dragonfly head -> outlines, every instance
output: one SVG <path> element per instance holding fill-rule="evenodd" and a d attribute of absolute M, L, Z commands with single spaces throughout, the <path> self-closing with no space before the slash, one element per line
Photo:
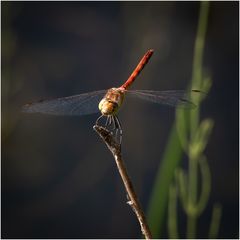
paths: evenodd
<path fill-rule="evenodd" d="M 112 88 L 110 89 L 109 89 L 104 97 L 99 103 L 99 106 L 98 104 L 99 109 L 103 115 L 112 115 L 116 114 L 122 104 L 124 97 L 124 93 L 121 89 L 117 88 Z"/>

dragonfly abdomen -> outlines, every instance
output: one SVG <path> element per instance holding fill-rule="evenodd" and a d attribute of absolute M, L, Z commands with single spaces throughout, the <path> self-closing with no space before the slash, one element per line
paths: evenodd
<path fill-rule="evenodd" d="M 146 64 L 147 64 L 153 53 L 153 50 L 151 49 L 149 50 L 148 50 L 146 54 L 143 57 L 137 66 L 128 79 L 121 87 L 121 88 L 126 89 L 128 89 L 132 84 L 136 78 L 142 70 Z"/>

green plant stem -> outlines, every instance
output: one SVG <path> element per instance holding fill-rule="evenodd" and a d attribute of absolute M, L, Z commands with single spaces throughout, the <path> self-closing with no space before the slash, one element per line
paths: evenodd
<path fill-rule="evenodd" d="M 207 27 L 209 8 L 209 2 L 203 1 L 200 4 L 200 11 L 198 27 L 194 51 L 193 69 L 192 80 L 192 89 L 201 89 L 202 81 L 203 80 L 202 75 L 202 67 L 205 38 Z M 197 192 L 198 187 L 197 180 L 197 170 L 198 163 L 197 156 L 192 156 L 190 148 L 189 155 L 189 189 L 187 219 L 187 238 L 196 238 L 197 212 L 196 205 L 197 197 Z M 198 108 L 190 112 L 190 141 L 193 140 L 197 130 L 199 126 L 199 108 Z"/>
<path fill-rule="evenodd" d="M 211 174 L 207 160 L 203 155 L 200 159 L 199 157 L 199 164 L 200 170 L 202 177 L 202 189 L 197 206 L 197 215 L 199 216 L 205 208 L 207 204 L 208 201 L 211 188 Z"/>
<path fill-rule="evenodd" d="M 194 50 L 193 68 L 192 79 L 192 89 L 202 89 L 202 83 L 203 85 L 202 76 L 202 66 L 205 41 L 205 37 L 206 35 L 208 18 L 209 10 L 209 2 L 207 1 L 201 1 L 200 6 L 200 11 L 198 28 L 197 33 Z M 196 109 L 190 113 L 191 119 L 191 135 L 190 133 L 191 138 L 192 138 L 199 124 L 199 110 L 198 108 Z M 193 100 L 199 100 L 199 97 L 195 97 L 197 98 Z"/>
<path fill-rule="evenodd" d="M 179 168 L 179 169 L 176 170 L 176 183 L 178 186 L 179 192 L 179 196 L 182 203 L 182 206 L 186 213 L 187 209 L 188 200 L 187 197 L 188 197 L 187 194 L 188 193 L 187 188 L 188 187 L 187 182 L 187 177 L 183 170 Z"/>
<path fill-rule="evenodd" d="M 215 204 L 213 208 L 211 223 L 209 233 L 209 239 L 215 239 L 217 237 L 219 229 L 221 216 L 222 214 L 222 209 L 221 205 L 217 204 Z"/>
<path fill-rule="evenodd" d="M 186 136 L 190 135 L 190 142 L 193 138 L 195 132 L 199 125 L 199 111 L 197 107 L 196 109 L 185 115 L 189 115 L 189 124 L 185 124 L 183 115 L 181 119 L 176 118 L 176 120 L 172 129 L 165 152 L 158 171 L 151 196 L 147 214 L 150 227 L 154 238 L 160 238 L 162 232 L 166 217 L 167 202 L 168 198 L 170 184 L 174 176 L 175 170 L 179 164 L 182 156 L 182 149 L 178 134 L 176 129 L 176 125 L 181 126 L 183 136 L 181 140 L 185 145 L 189 143 L 186 140 Z M 195 45 L 194 52 L 194 58 L 192 80 L 192 89 L 197 89 L 201 90 L 202 84 L 202 64 L 203 52 L 205 41 L 205 34 L 206 34 L 209 6 L 209 2 L 200 2 L 200 12 L 199 21 Z M 197 181 L 196 177 L 197 169 L 196 161 L 191 161 L 189 168 L 191 169 L 191 176 L 188 182 L 192 182 L 188 186 L 188 190 L 191 189 L 191 198 L 190 202 L 195 204 L 197 195 Z M 196 216 L 193 216 L 194 209 L 192 203 L 189 208 L 188 202 L 187 200 L 186 209 L 192 211 L 188 216 L 188 231 L 195 234 L 196 230 Z M 197 99 L 193 99 L 193 102 L 199 103 L 199 97 L 194 97 Z"/>
<path fill-rule="evenodd" d="M 168 229 L 170 238 L 175 239 L 179 238 L 178 236 L 177 219 L 177 191 L 176 186 L 172 185 L 170 187 L 169 193 L 169 197 L 168 214 Z"/>
<path fill-rule="evenodd" d="M 188 180 L 189 186 L 189 193 L 188 197 L 189 211 L 191 214 L 192 215 L 193 215 L 194 207 L 196 205 L 197 195 L 197 159 L 190 158 L 189 161 L 189 182 Z"/>
<path fill-rule="evenodd" d="M 189 182 L 188 197 L 187 217 L 187 237 L 190 238 L 195 238 L 196 232 L 196 221 L 197 219 L 195 207 L 196 206 L 197 194 L 197 159 L 191 159 L 190 157 L 189 162 L 189 179 L 188 184 Z"/>
<path fill-rule="evenodd" d="M 163 158 L 159 167 L 153 190 L 151 196 L 148 208 L 147 217 L 152 234 L 154 238 L 160 238 L 163 231 L 163 227 L 165 222 L 166 216 L 167 203 L 168 201 L 169 187 L 174 177 L 175 170 L 179 164 L 182 156 L 182 150 L 175 124 L 172 128 L 166 149 L 164 153 Z"/>
<path fill-rule="evenodd" d="M 200 4 L 200 8 L 199 21 L 197 30 L 197 34 L 195 43 L 194 52 L 193 66 L 192 83 L 192 87 L 201 87 L 202 81 L 202 66 L 204 47 L 205 43 L 205 39 L 207 28 L 208 17 L 209 11 L 209 2 L 207 1 L 201 1 Z"/>
<path fill-rule="evenodd" d="M 188 216 L 187 221 L 187 237 L 188 239 L 192 239 L 196 238 L 196 231 L 197 221 L 197 217 L 195 216 L 190 216 L 192 215 Z"/>

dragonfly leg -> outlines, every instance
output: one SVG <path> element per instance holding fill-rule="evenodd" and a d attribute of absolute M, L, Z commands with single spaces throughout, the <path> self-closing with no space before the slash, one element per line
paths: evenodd
<path fill-rule="evenodd" d="M 110 120 L 109 123 L 109 128 L 113 123 L 114 125 L 113 120 L 112 115 L 111 115 L 109 116 L 108 116 Z"/>
<path fill-rule="evenodd" d="M 111 119 L 112 117 L 113 126 L 112 130 L 115 130 L 116 128 L 116 124 L 114 116 L 112 114 Z"/>
<path fill-rule="evenodd" d="M 98 117 L 95 124 L 99 126 L 104 126 L 106 129 L 111 130 L 113 129 L 108 129 L 112 126 L 110 125 L 113 125 L 113 119 L 111 115 L 106 116 L 104 115 L 102 115 Z M 104 124 L 104 121 L 100 121 L 105 117 L 106 117 L 106 120 Z"/>
<path fill-rule="evenodd" d="M 123 132 L 122 129 L 121 124 L 117 116 L 115 114 L 113 117 L 114 121 L 114 125 L 116 132 L 116 138 L 120 137 L 119 138 L 119 144 L 121 144 L 122 140 L 122 136 Z"/>
<path fill-rule="evenodd" d="M 122 127 L 120 121 L 117 116 L 113 116 L 115 117 L 115 120 L 117 124 L 117 129 L 119 129 L 121 136 L 123 132 L 122 130 Z"/>
<path fill-rule="evenodd" d="M 121 125 L 119 120 L 117 116 L 116 115 L 112 115 L 104 116 L 106 115 L 102 115 L 98 117 L 96 121 L 96 125 L 100 126 L 104 126 L 105 128 L 111 132 L 111 133 L 115 138 L 117 142 L 117 143 L 121 145 L 122 139 L 122 133 L 123 133 Z M 104 122 L 102 125 L 100 121 L 103 117 L 106 117 L 105 125 Z"/>
<path fill-rule="evenodd" d="M 116 123 L 113 115 L 109 115 L 107 116 L 107 120 L 105 126 L 105 127 L 109 127 L 109 130 L 114 131 L 116 128 Z M 112 129 L 111 127 L 112 125 Z"/>
<path fill-rule="evenodd" d="M 111 118 L 110 120 L 109 116 L 106 117 L 105 127 L 106 127 L 110 125 L 111 125 Z"/>
<path fill-rule="evenodd" d="M 104 115 L 100 115 L 97 119 L 95 124 L 99 126 L 100 125 L 99 122 L 102 117 L 104 117 Z"/>

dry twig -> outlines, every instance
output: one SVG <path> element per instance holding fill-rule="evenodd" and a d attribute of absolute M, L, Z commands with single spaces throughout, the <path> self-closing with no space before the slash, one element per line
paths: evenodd
<path fill-rule="evenodd" d="M 150 230 L 146 221 L 146 219 L 139 202 L 130 179 L 127 173 L 127 171 L 121 155 L 121 145 L 116 142 L 113 136 L 110 131 L 109 132 L 106 128 L 96 125 L 92 128 L 96 131 L 107 146 L 111 153 L 112 153 L 118 168 L 120 174 L 124 184 L 127 194 L 129 198 L 127 203 L 131 206 L 136 215 L 141 227 L 142 234 L 144 235 L 146 239 L 150 239 L 152 238 Z"/>

